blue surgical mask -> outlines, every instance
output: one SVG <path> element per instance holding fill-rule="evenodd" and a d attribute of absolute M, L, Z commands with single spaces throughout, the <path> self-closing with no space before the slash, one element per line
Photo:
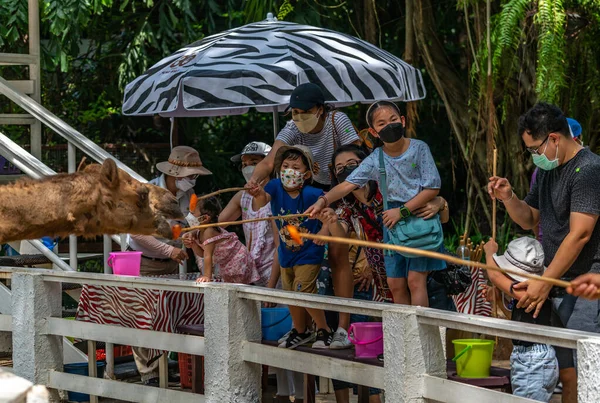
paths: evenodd
<path fill-rule="evenodd" d="M 546 146 L 543 153 L 538 155 L 539 154 L 532 154 L 533 162 L 536 166 L 543 170 L 548 171 L 555 169 L 559 166 L 558 151 L 558 144 L 556 150 L 556 158 L 550 161 L 545 154 L 548 144 Z"/>

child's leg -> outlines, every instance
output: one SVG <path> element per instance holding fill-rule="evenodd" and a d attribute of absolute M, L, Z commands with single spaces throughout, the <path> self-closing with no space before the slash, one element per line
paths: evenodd
<path fill-rule="evenodd" d="M 292 319 L 294 328 L 300 333 L 304 333 L 306 328 L 306 313 L 305 309 L 297 306 L 290 305 L 288 306 Z M 294 291 L 295 287 L 296 281 L 294 273 L 294 268 L 285 268 L 281 267 L 280 270 L 282 285 L 282 289 L 288 291 Z"/>
<path fill-rule="evenodd" d="M 307 264 L 294 267 L 294 282 L 293 287 L 295 291 L 303 293 L 316 294 L 317 292 L 317 287 L 316 282 L 321 268 L 321 264 Z M 317 326 L 317 329 L 328 329 L 328 327 L 325 316 L 324 311 L 319 309 L 307 309 L 306 310 L 315 322 Z"/>
<path fill-rule="evenodd" d="M 394 252 L 390 255 L 384 251 L 384 260 L 387 278 L 387 282 L 393 297 L 394 303 L 401 304 L 410 305 L 410 295 L 407 283 L 407 274 L 408 276 L 406 258 L 399 254 Z"/>
<path fill-rule="evenodd" d="M 324 311 L 319 309 L 306 308 L 311 317 L 314 321 L 316 324 L 317 329 L 325 329 L 329 331 Z"/>
<path fill-rule="evenodd" d="M 427 280 L 428 272 L 409 271 L 408 276 L 408 287 L 410 291 L 410 305 L 416 305 L 425 307 L 429 307 L 427 288 Z"/>
<path fill-rule="evenodd" d="M 387 276 L 387 282 L 393 297 L 394 303 L 399 304 L 411 305 L 411 299 L 407 284 L 407 278 L 395 278 Z"/>

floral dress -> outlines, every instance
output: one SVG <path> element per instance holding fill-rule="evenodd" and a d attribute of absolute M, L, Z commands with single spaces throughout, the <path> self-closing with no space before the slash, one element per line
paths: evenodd
<path fill-rule="evenodd" d="M 260 280 L 260 274 L 256 268 L 254 260 L 248 250 L 239 240 L 235 233 L 228 232 L 219 228 L 220 234 L 210 238 L 199 244 L 202 249 L 208 244 L 217 242 L 213 251 L 213 266 L 218 268 L 217 280 L 220 277 L 224 282 L 233 283 L 252 284 Z"/>

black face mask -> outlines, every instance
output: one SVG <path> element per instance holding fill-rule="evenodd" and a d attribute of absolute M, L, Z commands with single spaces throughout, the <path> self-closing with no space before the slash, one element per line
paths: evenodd
<path fill-rule="evenodd" d="M 394 122 L 396 123 L 391 123 L 385 126 L 378 134 L 381 140 L 385 143 L 393 143 L 399 140 L 404 136 L 405 130 L 401 122 Z"/>
<path fill-rule="evenodd" d="M 336 174 L 336 177 L 339 183 L 340 183 L 344 182 L 349 175 L 359 166 L 357 165 L 353 165 L 355 166 L 346 166 L 341 172 Z"/>

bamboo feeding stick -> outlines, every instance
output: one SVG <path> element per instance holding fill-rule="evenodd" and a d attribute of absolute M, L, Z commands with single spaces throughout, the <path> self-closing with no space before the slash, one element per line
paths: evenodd
<path fill-rule="evenodd" d="M 497 219 L 497 202 L 496 198 L 493 198 L 492 203 L 492 238 L 495 242 L 496 239 Z M 498 148 L 494 147 L 493 154 L 493 176 L 496 177 L 497 175 L 497 149 Z"/>
<path fill-rule="evenodd" d="M 386 250 L 390 250 L 401 253 L 409 253 L 415 255 L 442 260 L 459 265 L 488 270 L 495 271 L 510 275 L 515 275 L 533 280 L 537 280 L 561 287 L 566 288 L 571 285 L 569 282 L 557 279 L 539 276 L 507 268 L 503 268 L 473 261 L 463 260 L 457 257 L 452 256 L 436 252 L 389 244 L 365 241 L 351 238 L 347 238 L 301 233 L 294 226 L 288 225 L 287 228 L 292 239 L 301 244 L 303 238 L 307 239 L 338 243 Z"/>
<path fill-rule="evenodd" d="M 243 187 L 232 187 L 234 188 L 229 188 L 223 189 L 207 194 L 199 196 L 197 196 L 197 200 L 201 200 L 209 198 L 223 193 L 234 192 L 245 190 L 245 188 Z"/>
<path fill-rule="evenodd" d="M 289 214 L 291 215 L 276 216 L 272 216 L 268 217 L 258 218 L 236 221 L 211 223 L 187 228 L 180 228 L 180 234 L 200 229 L 204 229 L 214 227 L 219 227 L 233 225 L 238 225 L 248 223 L 264 221 L 270 221 L 282 219 L 284 220 L 303 217 L 308 217 L 308 214 Z M 174 236 L 175 234 L 175 226 L 173 229 Z"/>

